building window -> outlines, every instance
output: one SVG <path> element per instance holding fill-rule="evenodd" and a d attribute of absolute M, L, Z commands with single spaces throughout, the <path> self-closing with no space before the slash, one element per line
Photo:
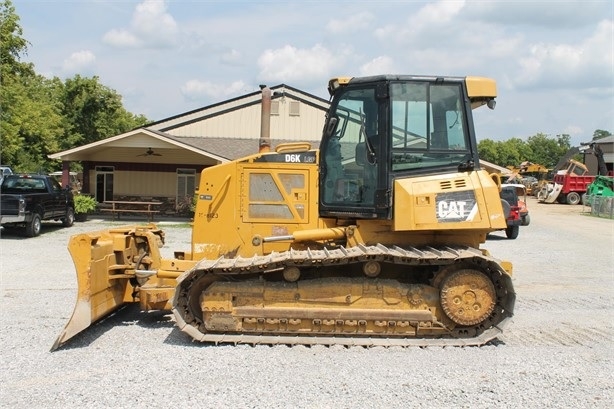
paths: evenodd
<path fill-rule="evenodd" d="M 290 101 L 289 110 L 289 115 L 292 116 L 300 116 L 300 102 L 296 101 Z"/>
<path fill-rule="evenodd" d="M 114 183 L 114 166 L 96 166 L 95 169 L 95 199 L 100 203 L 114 199 L 114 191 L 113 187 Z"/>
<path fill-rule="evenodd" d="M 271 101 L 271 115 L 279 115 L 279 108 L 280 104 L 279 101 Z"/>
<path fill-rule="evenodd" d="M 193 199 L 195 191 L 195 177 L 196 173 L 195 169 L 177 168 L 177 183 L 176 206 L 176 211 L 181 212 L 191 210 L 193 203 Z"/>

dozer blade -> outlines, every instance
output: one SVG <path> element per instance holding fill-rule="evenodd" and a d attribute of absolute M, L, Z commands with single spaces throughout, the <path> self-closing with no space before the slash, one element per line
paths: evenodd
<path fill-rule="evenodd" d="M 160 261 L 159 247 L 163 242 L 163 232 L 151 225 L 146 226 L 127 226 L 114 229 L 76 235 L 71 237 L 68 247 L 75 266 L 78 286 L 76 303 L 70 319 L 52 346 L 51 351 L 55 350 L 67 341 L 100 319 L 108 315 L 128 302 L 135 302 L 132 286 L 136 284 L 135 265 L 144 266 L 148 269 L 158 268 Z"/>

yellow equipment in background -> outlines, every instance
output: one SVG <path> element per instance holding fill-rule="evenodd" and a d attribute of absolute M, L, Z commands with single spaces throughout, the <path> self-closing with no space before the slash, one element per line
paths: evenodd
<path fill-rule="evenodd" d="M 53 346 L 53 350 L 124 303 L 139 302 L 142 309 L 172 309 L 177 325 L 194 339 L 203 342 L 372 345 L 481 345 L 496 337 L 513 312 L 515 296 L 511 281 L 511 264 L 494 259 L 480 247 L 489 232 L 505 229 L 506 223 L 499 195 L 500 181 L 480 168 L 471 110 L 485 104 L 494 109 L 495 81 L 477 77 L 431 77 L 406 75 L 332 79 L 328 84 L 332 98 L 319 150 L 304 143 L 280 145 L 274 152 L 264 152 L 203 170 L 198 191 L 190 251 L 177 251 L 173 259 L 163 259 L 158 251 L 165 234 L 154 226 L 130 226 L 71 237 L 69 248 L 76 267 L 79 286 L 75 312 Z"/>
<path fill-rule="evenodd" d="M 527 194 L 536 196 L 538 192 L 548 181 L 551 176 L 552 170 L 547 168 L 542 165 L 526 161 L 523 161 L 518 167 L 510 166 L 506 167 L 512 171 L 512 174 L 507 177 L 506 183 L 522 183 L 526 188 Z"/>

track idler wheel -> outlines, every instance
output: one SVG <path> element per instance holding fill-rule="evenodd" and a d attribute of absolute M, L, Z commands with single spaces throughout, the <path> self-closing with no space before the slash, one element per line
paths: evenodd
<path fill-rule="evenodd" d="M 491 314 L 494 309 L 496 301 L 496 292 L 492 281 L 483 273 L 479 271 L 470 269 L 462 269 L 448 275 L 442 282 L 440 293 L 441 304 L 444 311 L 449 318 L 457 324 L 466 326 L 475 325 L 485 320 Z"/>

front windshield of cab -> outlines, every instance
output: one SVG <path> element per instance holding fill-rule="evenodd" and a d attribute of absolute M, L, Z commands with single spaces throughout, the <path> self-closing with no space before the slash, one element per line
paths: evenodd
<path fill-rule="evenodd" d="M 397 83 L 392 83 L 390 88 L 392 124 L 391 163 L 393 171 L 401 171 L 432 167 L 440 167 L 450 165 L 457 165 L 471 159 L 465 120 L 463 113 L 463 103 L 461 89 L 459 84 Z"/>

